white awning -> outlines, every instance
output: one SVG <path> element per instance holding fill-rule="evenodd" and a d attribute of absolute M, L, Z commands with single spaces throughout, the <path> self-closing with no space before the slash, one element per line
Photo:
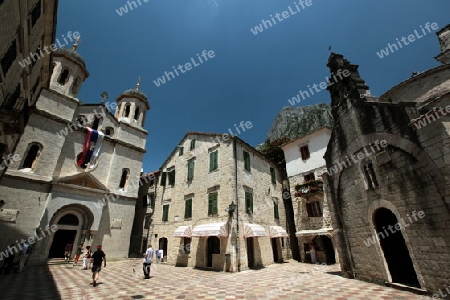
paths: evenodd
<path fill-rule="evenodd" d="M 300 236 L 317 235 L 331 235 L 333 230 L 332 228 L 320 228 L 322 229 L 312 230 L 302 230 L 298 232 L 296 232 L 296 236 Z"/>
<path fill-rule="evenodd" d="M 176 237 L 191 237 L 192 235 L 192 226 L 179 226 L 174 232 L 173 236 Z"/>
<path fill-rule="evenodd" d="M 192 236 L 195 237 L 205 237 L 210 236 L 227 237 L 228 235 L 228 229 L 227 231 L 228 223 L 226 222 L 224 223 L 212 223 L 199 225 L 194 228 L 192 232 Z"/>
<path fill-rule="evenodd" d="M 288 235 L 285 229 L 284 229 L 280 226 L 270 226 L 269 230 L 269 234 L 271 238 L 286 237 L 288 237 Z"/>
<path fill-rule="evenodd" d="M 263 237 L 268 236 L 265 230 L 262 226 L 255 224 L 244 223 L 244 237 Z"/>

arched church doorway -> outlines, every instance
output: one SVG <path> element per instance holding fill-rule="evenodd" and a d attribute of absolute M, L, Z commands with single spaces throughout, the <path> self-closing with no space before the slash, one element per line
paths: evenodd
<path fill-rule="evenodd" d="M 398 222 L 397 218 L 389 209 L 381 208 L 375 212 L 374 221 L 375 226 L 389 271 L 393 282 L 418 287 L 420 287 L 407 246 L 401 231 L 396 231 L 392 233 L 392 229 Z M 391 227 L 391 231 L 387 229 Z"/>
<path fill-rule="evenodd" d="M 48 258 L 64 258 L 65 247 L 69 242 L 73 243 L 73 252 L 76 247 L 77 235 L 81 228 L 79 218 L 73 214 L 69 213 L 62 216 L 57 223 L 58 229 L 55 233 L 53 239 L 49 252 Z"/>

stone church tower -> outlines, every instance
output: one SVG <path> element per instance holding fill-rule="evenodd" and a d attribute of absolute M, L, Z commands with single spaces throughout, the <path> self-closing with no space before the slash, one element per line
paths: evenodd
<path fill-rule="evenodd" d="M 450 224 L 450 147 L 450 66 L 449 61 L 450 25 L 438 32 L 442 52 L 435 58 L 443 64 L 421 73 L 415 72 L 411 77 L 392 88 L 380 97 L 371 97 L 368 86 L 360 76 L 357 65 L 352 64 L 340 54 L 331 53 L 328 63 L 331 73 L 336 74 L 339 69 L 349 71 L 351 75 L 328 87 L 331 96 L 332 112 L 335 124 L 325 157 L 329 173 L 325 176 L 327 197 L 332 214 L 341 266 L 345 276 L 373 282 L 405 285 L 432 292 L 445 289 L 450 279 L 450 235 L 448 231 Z"/>
<path fill-rule="evenodd" d="M 128 258 L 129 243 L 147 134 L 144 128 L 145 116 L 150 107 L 147 97 L 138 88 L 126 91 L 117 97 L 118 107 L 116 113 L 108 110 L 116 104 L 104 103 L 107 93 L 102 94 L 103 99 L 101 104 L 84 104 L 77 97 L 82 84 L 89 75 L 85 62 L 74 45 L 74 49 L 59 49 L 53 53 L 53 70 L 50 81 L 49 89 L 44 89 L 36 103 L 36 108 L 32 111 L 27 125 L 15 151 L 21 158 L 20 163 L 10 166 L 0 183 L 0 197 L 5 203 L 0 216 L 0 249 L 6 249 L 8 244 L 17 244 L 23 238 L 35 237 L 35 241 L 32 260 L 63 257 L 64 248 L 68 241 L 73 241 L 75 247 L 82 242 L 86 245 L 96 245 L 101 244 L 110 258 Z M 45 234 L 44 229 L 54 225 L 58 227 L 58 231 Z M 87 139 L 89 129 L 94 129 L 92 136 L 98 136 L 97 140 Z M 87 159 L 84 150 L 87 144 L 88 152 L 93 149 L 91 160 Z M 85 157 L 87 164 L 79 164 Z"/>

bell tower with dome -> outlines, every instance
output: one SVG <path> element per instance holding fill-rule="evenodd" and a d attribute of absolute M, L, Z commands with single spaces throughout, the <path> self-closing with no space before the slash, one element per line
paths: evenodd
<path fill-rule="evenodd" d="M 118 106 L 116 112 L 115 116 L 119 122 L 123 122 L 143 129 L 145 122 L 146 112 L 150 109 L 150 105 L 146 95 L 141 91 L 139 89 L 140 85 L 139 80 L 135 89 L 130 89 L 123 92 L 117 99 Z"/>
<path fill-rule="evenodd" d="M 81 55 L 74 50 L 77 50 L 79 38 L 71 49 L 65 48 L 60 48 L 55 51 L 53 55 L 53 70 L 50 81 L 50 89 L 51 89 L 69 97 L 76 98 L 80 90 L 81 85 L 85 79 L 89 77 L 89 73 L 87 70 L 85 62 Z"/>

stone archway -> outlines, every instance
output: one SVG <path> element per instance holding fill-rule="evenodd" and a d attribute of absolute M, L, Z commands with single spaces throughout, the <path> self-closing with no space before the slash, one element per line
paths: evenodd
<path fill-rule="evenodd" d="M 51 218 L 50 225 L 56 225 L 58 229 L 46 242 L 44 253 L 46 258 L 62 258 L 63 256 L 65 246 L 69 241 L 73 242 L 73 247 L 72 254 L 81 243 L 89 244 L 92 240 L 94 232 L 90 231 L 93 221 L 93 216 L 89 209 L 81 205 L 68 205 L 58 210 Z"/>
<path fill-rule="evenodd" d="M 382 251 L 393 282 L 418 287 L 420 288 L 419 281 L 408 249 L 405 240 L 401 231 L 389 232 L 386 228 L 394 228 L 398 222 L 396 215 L 389 209 L 383 207 L 378 209 L 374 212 L 373 221 L 374 225 L 379 237 L 379 240 Z"/>

